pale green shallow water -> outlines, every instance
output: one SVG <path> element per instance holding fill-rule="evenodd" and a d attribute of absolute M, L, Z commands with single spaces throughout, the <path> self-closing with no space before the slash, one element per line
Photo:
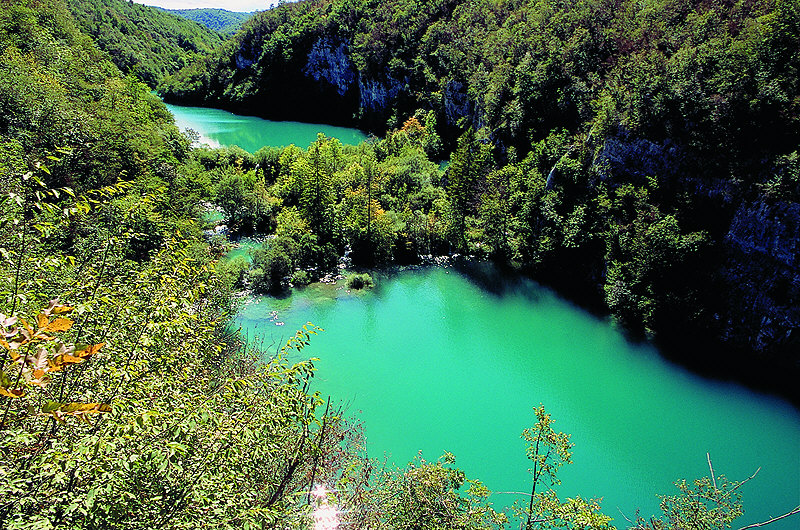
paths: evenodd
<path fill-rule="evenodd" d="M 200 133 L 200 142 L 214 147 L 236 145 L 252 153 L 264 146 L 279 147 L 293 144 L 306 149 L 316 139 L 319 131 L 327 136 L 338 138 L 343 144 L 356 145 L 368 137 L 364 133 L 356 129 L 319 124 L 285 121 L 272 121 L 252 116 L 237 115 L 223 110 L 211 108 L 182 106 L 165 104 L 175 118 L 176 124 L 180 130 L 192 129 Z"/>
<path fill-rule="evenodd" d="M 637 507 L 646 515 L 657 510 L 657 494 L 673 493 L 675 480 L 707 476 L 706 451 L 711 453 L 716 473 L 743 480 L 761 466 L 759 476 L 744 487 L 745 515 L 735 528 L 782 513 L 800 503 L 800 413 L 784 401 L 756 394 L 736 385 L 705 380 L 663 360 L 651 346 L 631 344 L 607 322 L 591 316 L 528 280 L 507 281 L 501 294 L 491 293 L 453 269 L 433 268 L 380 277 L 375 291 L 348 294 L 341 286 L 313 285 L 284 299 L 260 298 L 243 309 L 237 320 L 249 335 L 282 342 L 308 320 L 327 330 L 312 340 L 311 354 L 320 358 L 314 389 L 350 404 L 349 410 L 365 423 L 370 455 L 403 464 L 421 450 L 425 459 L 434 460 L 445 450 L 453 452 L 460 467 L 495 491 L 527 491 L 530 478 L 520 432 L 532 423 L 531 407 L 542 402 L 554 417 L 557 430 L 572 433 L 574 463 L 561 471 L 563 495 L 604 496 L 603 509 L 622 528 L 626 524 L 619 511 L 632 518 Z M 800 528 L 798 516 L 768 527 L 783 530 Z M 513 496 L 498 494 L 491 499 L 500 507 L 511 502 Z M 267 319 L 275 309 L 282 327 Z"/>

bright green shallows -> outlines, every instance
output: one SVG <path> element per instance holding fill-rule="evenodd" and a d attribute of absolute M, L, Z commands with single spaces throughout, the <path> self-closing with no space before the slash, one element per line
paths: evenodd
<path fill-rule="evenodd" d="M 200 133 L 200 142 L 208 144 L 213 147 L 237 145 L 252 153 L 264 146 L 279 147 L 293 144 L 306 149 L 315 140 L 319 131 L 330 137 L 337 137 L 343 144 L 356 145 L 368 137 L 364 133 L 356 129 L 328 125 L 285 121 L 272 121 L 252 116 L 237 115 L 223 110 L 211 108 L 179 106 L 167 104 L 167 108 L 174 115 L 176 124 L 180 130 L 192 129 Z"/>
<path fill-rule="evenodd" d="M 283 299 L 262 298 L 244 308 L 238 319 L 247 334 L 278 345 L 308 320 L 327 330 L 312 340 L 311 354 L 320 358 L 314 389 L 349 404 L 349 413 L 364 420 L 371 458 L 388 454 L 391 462 L 406 463 L 421 449 L 425 458 L 433 461 L 445 450 L 453 452 L 469 477 L 482 479 L 493 491 L 524 491 L 530 486 L 521 431 L 532 424 L 532 406 L 543 403 L 556 421 L 556 429 L 573 434 L 575 464 L 562 468 L 562 495 L 604 496 L 603 509 L 620 528 L 627 526 L 619 510 L 632 519 L 638 506 L 645 516 L 657 510 L 657 495 L 677 492 L 671 482 L 708 475 L 706 452 L 710 452 L 716 472 L 737 480 L 747 478 L 761 465 L 759 476 L 744 486 L 745 515 L 737 527 L 774 516 L 800 504 L 800 414 L 785 402 L 752 393 L 738 386 L 703 379 L 662 360 L 652 346 L 631 344 L 607 322 L 593 317 L 527 280 L 503 280 L 500 293 L 492 293 L 455 269 L 429 269 L 376 277 L 376 290 L 348 294 L 342 286 L 314 285 Z M 774 530 L 797 529 L 797 517 L 769 526 Z M 486 266 L 480 276 L 497 287 L 499 275 Z M 513 501 L 513 495 L 497 494 L 492 499 L 500 507 Z M 268 318 L 277 309 L 279 326 Z"/>

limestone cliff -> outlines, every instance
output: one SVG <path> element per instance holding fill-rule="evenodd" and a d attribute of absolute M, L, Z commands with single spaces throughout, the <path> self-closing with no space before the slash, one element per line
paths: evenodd
<path fill-rule="evenodd" d="M 728 258 L 723 272 L 728 286 L 728 309 L 724 329 L 726 339 L 738 344 L 745 344 L 757 352 L 769 352 L 778 355 L 790 355 L 790 350 L 800 344 L 800 219 L 800 204 L 780 201 L 770 203 L 762 200 L 743 203 L 736 212 L 725 240 L 728 251 Z"/>

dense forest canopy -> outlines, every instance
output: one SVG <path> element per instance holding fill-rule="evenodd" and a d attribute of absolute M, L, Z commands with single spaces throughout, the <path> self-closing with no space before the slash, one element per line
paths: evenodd
<path fill-rule="evenodd" d="M 362 428 L 308 387 L 316 369 L 306 349 L 318 329 L 308 325 L 285 344 L 250 345 L 228 327 L 238 288 L 277 292 L 334 268 L 343 252 L 364 264 L 419 261 L 420 256 L 456 252 L 501 260 L 554 279 L 558 270 L 602 299 L 616 316 L 634 328 L 655 330 L 714 322 L 720 334 L 751 291 L 727 282 L 775 269 L 761 284 L 779 328 L 794 325 L 797 254 L 784 252 L 798 200 L 796 55 L 797 2 L 737 3 L 727 12 L 712 2 L 674 5 L 674 18 L 646 13 L 646 3 L 426 3 L 308 2 L 280 6 L 247 22 L 234 41 L 185 44 L 193 62 L 161 88 L 191 83 L 182 90 L 205 102 L 245 103 L 264 87 L 255 75 L 340 81 L 345 100 L 357 78 L 375 91 L 363 119 L 388 112 L 379 105 L 380 83 L 410 78 L 395 94 L 387 136 L 352 147 L 321 135 L 311 146 L 258 150 L 194 148 L 148 85 L 189 59 L 166 50 L 183 26 L 124 2 L 68 3 L 63 0 L 0 0 L 0 528 L 284 528 L 308 526 L 335 501 L 341 509 L 334 515 L 353 528 L 500 528 L 508 521 L 485 487 L 455 467 L 453 454 L 391 470 L 366 457 Z M 522 435 L 532 467 L 531 495 L 511 512 L 528 527 L 614 528 L 596 500 L 557 497 L 558 468 L 571 462 L 571 443 L 540 405 Z M 662 499 L 662 516 L 629 522 L 636 529 L 726 527 L 743 512 L 738 487 L 712 472 Z M 220 260 L 226 243 L 201 232 L 200 202 L 218 203 L 234 231 L 274 234 L 245 263 Z M 752 351 L 778 357 L 757 360 L 774 371 L 796 336 L 753 335 Z M 782 233 L 767 223 L 758 235 L 775 244 L 758 251 L 747 228 L 750 219 L 784 222 Z M 591 57 L 604 57 L 602 79 L 579 90 L 570 72 L 600 71 Z M 653 81 L 633 95 L 621 62 Z M 293 69 L 313 47 L 330 68 Z M 126 37 L 114 43 L 91 38 L 107 24 Z M 666 152 L 681 173 L 669 173 L 655 161 Z M 423 88 L 410 76 L 435 65 Z M 140 67 L 121 62 L 127 45 Z M 446 173 L 435 161 L 447 155 L 453 147 Z M 598 24 L 581 33 L 576 21 Z M 730 153 L 751 138 L 748 152 Z M 156 55 L 137 47 L 146 39 Z M 596 38 L 612 47 L 595 50 Z"/>
<path fill-rule="evenodd" d="M 210 29 L 220 33 L 229 35 L 235 33 L 241 27 L 242 23 L 254 14 L 251 12 L 236 12 L 223 9 L 209 8 L 198 8 L 194 9 L 168 9 L 167 11 L 182 17 L 196 22 Z"/>
<path fill-rule="evenodd" d="M 157 86 L 165 76 L 172 74 L 193 61 L 197 57 L 207 54 L 219 46 L 223 39 L 220 34 L 195 22 L 163 10 L 124 0 L 75 0 L 67 3 L 82 32 L 92 36 L 99 47 L 110 55 L 114 63 L 125 73 L 135 74 L 151 87 Z"/>

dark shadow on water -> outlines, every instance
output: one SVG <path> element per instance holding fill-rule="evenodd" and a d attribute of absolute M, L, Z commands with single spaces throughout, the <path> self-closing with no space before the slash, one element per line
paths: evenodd
<path fill-rule="evenodd" d="M 736 350 L 708 337 L 708 330 L 677 329 L 662 333 L 655 338 L 610 322 L 629 344 L 638 346 L 649 345 L 654 346 L 665 360 L 712 382 L 734 383 L 760 393 L 787 400 L 800 410 L 800 367 L 771 358 L 761 358 L 748 351 Z M 454 261 L 452 268 L 468 281 L 486 293 L 499 298 L 510 295 L 521 296 L 533 303 L 540 301 L 547 289 L 563 300 L 599 319 L 609 320 L 608 310 L 597 297 L 587 297 L 578 290 L 559 285 L 538 282 L 512 268 L 485 261 L 472 261 L 463 259 Z M 787 354 L 783 358 L 792 358 Z"/>
<path fill-rule="evenodd" d="M 498 298 L 512 295 L 521 296 L 533 303 L 539 302 L 543 297 L 544 293 L 540 285 L 511 268 L 502 266 L 489 261 L 472 261 L 465 259 L 454 260 L 452 268 L 468 281 L 486 293 Z"/>
<path fill-rule="evenodd" d="M 664 334 L 651 341 L 663 358 L 690 371 L 699 376 L 711 381 L 737 384 L 756 392 L 789 401 L 795 408 L 800 409 L 800 370 L 796 364 L 771 357 L 763 358 L 750 351 L 733 348 L 710 339 L 698 331 L 686 330 L 682 333 Z"/>
<path fill-rule="evenodd" d="M 477 261 L 464 259 L 454 261 L 453 268 L 467 280 L 488 294 L 498 297 L 502 297 L 512 295 L 521 296 L 530 301 L 535 303 L 541 300 L 543 296 L 550 293 L 581 310 L 599 319 L 606 319 L 609 314 L 605 306 L 601 304 L 597 296 L 586 296 L 586 291 L 555 284 L 532 277 L 510 266 L 488 261 Z M 629 339 L 633 342 L 637 343 L 642 341 L 645 337 L 630 335 Z"/>

